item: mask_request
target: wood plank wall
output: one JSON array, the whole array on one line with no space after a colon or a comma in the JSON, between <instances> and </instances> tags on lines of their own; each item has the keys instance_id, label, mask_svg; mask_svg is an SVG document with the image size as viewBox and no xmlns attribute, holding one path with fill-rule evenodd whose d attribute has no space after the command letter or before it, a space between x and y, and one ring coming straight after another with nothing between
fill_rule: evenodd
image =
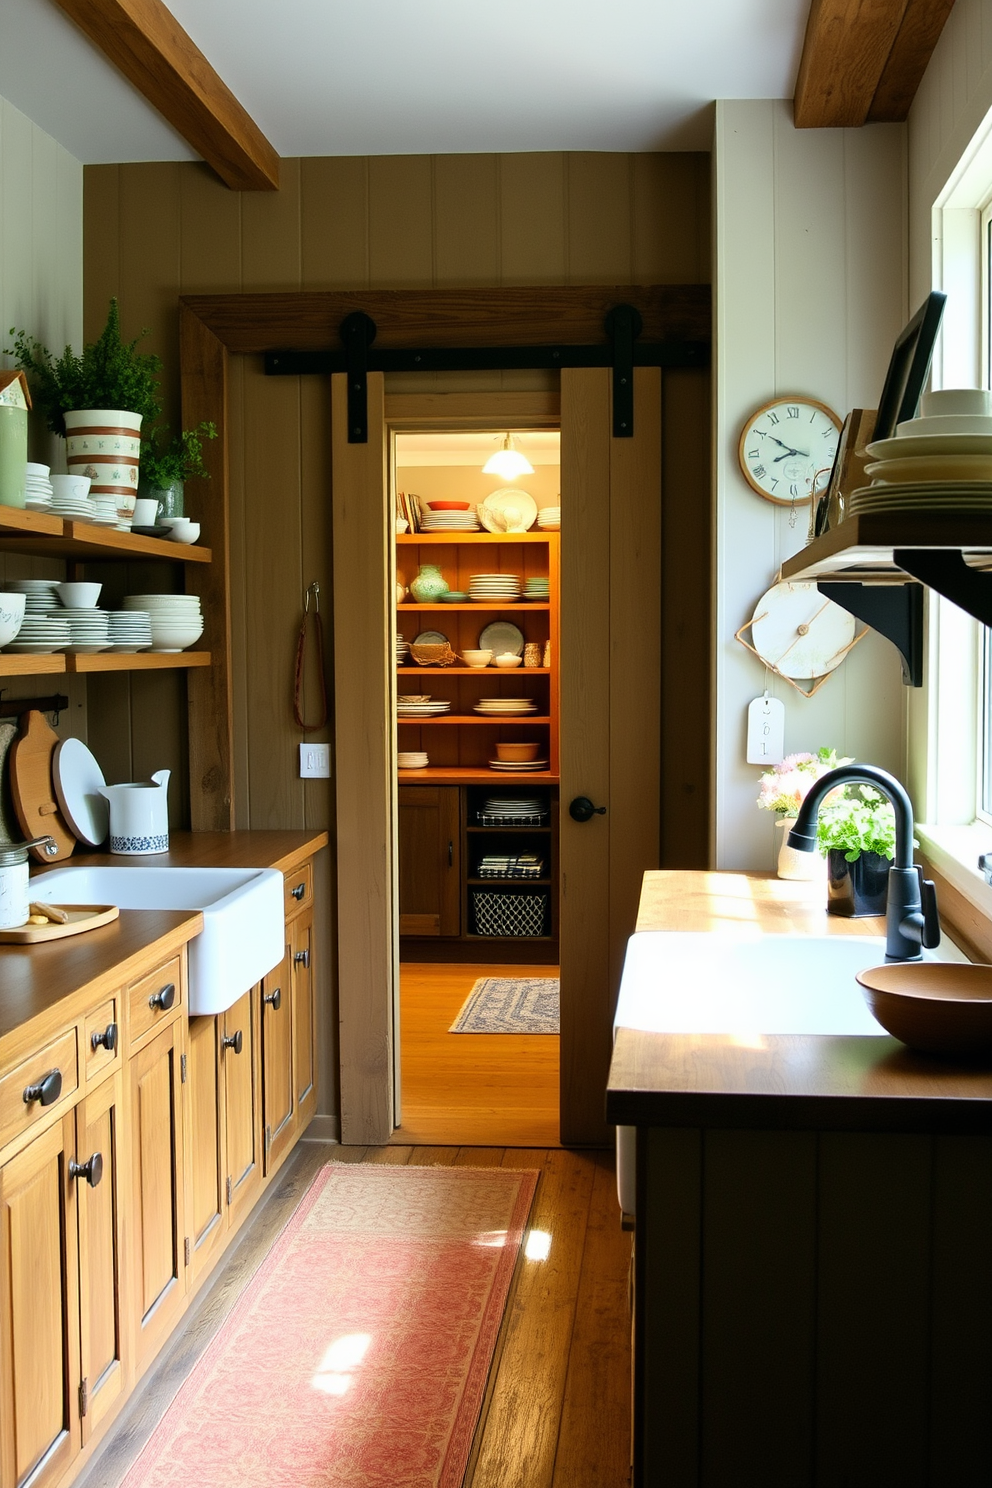
<instances>
[{"instance_id":1,"label":"wood plank wall","mask_svg":"<svg viewBox=\"0 0 992 1488\"><path fill-rule=\"evenodd\" d=\"M550 154L285 159L279 193L243 195L226 190L202 164L182 163L88 166L85 173L85 335L99 332L111 294L119 296L125 335L150 327L148 342L166 361L166 416L178 425L177 301L181 294L307 289L392 288L601 283L696 283L710 280L709 156L702 154ZM300 782L291 698L294 647L304 587L318 579L330 631L329 388L323 379L265 379L257 360L232 358L231 541L237 821L241 827L332 827L333 782ZM706 866L709 789L708 699L699 679L706 679L709 618L709 377L680 371L664 377L666 695L662 769L663 861L670 866ZM152 710L123 679L100 696L107 727L143 758L151 730L158 750L175 749L174 769L183 770L181 699L162 689ZM439 390L541 387L540 374L432 375L429 386ZM321 1030L321 1113L336 1112L334 1020L327 1016ZM427 374L389 379L387 391L424 391ZM326 973L331 959L329 907L319 928ZM191 515L210 492L189 490Z\"/></svg>"}]
</instances>

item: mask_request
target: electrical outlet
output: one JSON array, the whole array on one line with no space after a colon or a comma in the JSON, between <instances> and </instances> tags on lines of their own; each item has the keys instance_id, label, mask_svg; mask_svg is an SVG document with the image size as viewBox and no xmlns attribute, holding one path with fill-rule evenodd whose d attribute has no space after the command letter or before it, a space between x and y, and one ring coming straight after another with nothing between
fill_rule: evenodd
<instances>
[{"instance_id":1,"label":"electrical outlet","mask_svg":"<svg viewBox=\"0 0 992 1488\"><path fill-rule=\"evenodd\" d=\"M325 743L303 743L299 745L300 757L300 778L330 778L330 768L329 744Z\"/></svg>"}]
</instances>

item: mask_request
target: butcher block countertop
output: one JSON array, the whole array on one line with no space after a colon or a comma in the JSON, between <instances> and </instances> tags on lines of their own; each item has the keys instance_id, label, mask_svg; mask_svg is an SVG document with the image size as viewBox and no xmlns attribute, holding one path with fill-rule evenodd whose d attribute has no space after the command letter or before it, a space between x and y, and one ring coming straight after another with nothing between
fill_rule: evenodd
<instances>
[{"instance_id":1,"label":"butcher block countertop","mask_svg":"<svg viewBox=\"0 0 992 1488\"><path fill-rule=\"evenodd\" d=\"M913 1053L893 1038L825 1035L768 1035L746 1038L733 1034L658 1033L618 1027L607 1089L607 1119L618 1124L647 1126L937 1132L992 1132L992 1072ZM847 918L826 914L824 885L790 882L759 874L667 870L645 873L636 930L727 933L756 929L765 935L884 935L884 920Z\"/></svg>"},{"instance_id":2,"label":"butcher block countertop","mask_svg":"<svg viewBox=\"0 0 992 1488\"><path fill-rule=\"evenodd\" d=\"M328 831L319 830L249 830L230 832L171 832L169 852L142 856L128 856L78 851L61 863L51 865L52 869L71 866L275 868L285 873L292 871L329 843ZM31 872L44 871L40 864Z\"/></svg>"}]
</instances>

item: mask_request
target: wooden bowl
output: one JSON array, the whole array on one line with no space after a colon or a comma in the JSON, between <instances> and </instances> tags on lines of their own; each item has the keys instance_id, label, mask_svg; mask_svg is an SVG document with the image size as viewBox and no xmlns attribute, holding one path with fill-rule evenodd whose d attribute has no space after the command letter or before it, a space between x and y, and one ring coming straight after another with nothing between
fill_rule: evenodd
<instances>
[{"instance_id":1,"label":"wooden bowl","mask_svg":"<svg viewBox=\"0 0 992 1488\"><path fill-rule=\"evenodd\" d=\"M509 762L528 762L537 760L540 746L538 743L496 743L496 749L497 759Z\"/></svg>"},{"instance_id":2,"label":"wooden bowl","mask_svg":"<svg viewBox=\"0 0 992 1488\"><path fill-rule=\"evenodd\" d=\"M934 1054L992 1058L992 966L983 964L922 961L907 963L889 963L866 970L856 975L874 1017L891 1034L911 1048Z\"/></svg>"}]
</instances>

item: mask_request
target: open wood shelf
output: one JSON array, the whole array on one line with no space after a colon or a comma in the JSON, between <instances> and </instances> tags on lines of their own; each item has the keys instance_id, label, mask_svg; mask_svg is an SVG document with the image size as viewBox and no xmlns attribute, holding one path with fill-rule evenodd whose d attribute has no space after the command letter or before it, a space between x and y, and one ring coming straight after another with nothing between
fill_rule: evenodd
<instances>
[{"instance_id":1,"label":"open wood shelf","mask_svg":"<svg viewBox=\"0 0 992 1488\"><path fill-rule=\"evenodd\" d=\"M119 653L109 652L66 656L67 671L78 673L137 671L207 667L211 665L211 654L207 652L184 651L177 653Z\"/></svg>"},{"instance_id":2,"label":"open wood shelf","mask_svg":"<svg viewBox=\"0 0 992 1488\"><path fill-rule=\"evenodd\" d=\"M515 825L491 826L471 824L466 826L467 833L504 833L509 832L518 833L550 833L552 829L551 825L527 825L521 824Z\"/></svg>"},{"instance_id":3,"label":"open wood shelf","mask_svg":"<svg viewBox=\"0 0 992 1488\"><path fill-rule=\"evenodd\" d=\"M5 520L0 520L0 550L11 552L31 552L34 556L59 558L74 561L120 561L154 558L186 563L210 563L213 555L209 548L142 536L81 521L64 521L34 513L26 514L55 524L56 532L49 528L10 528Z\"/></svg>"},{"instance_id":4,"label":"open wood shelf","mask_svg":"<svg viewBox=\"0 0 992 1488\"><path fill-rule=\"evenodd\" d=\"M0 653L0 676L15 676L63 673L67 671L67 658L62 654L40 654L42 655Z\"/></svg>"},{"instance_id":5,"label":"open wood shelf","mask_svg":"<svg viewBox=\"0 0 992 1488\"><path fill-rule=\"evenodd\" d=\"M549 676L552 668L542 667L498 668L491 665L483 668L461 667L450 667L440 668L435 666L417 667L400 667L396 668L398 678L417 676L422 678L444 676L473 676L490 679L511 674L523 676Z\"/></svg>"},{"instance_id":6,"label":"open wood shelf","mask_svg":"<svg viewBox=\"0 0 992 1488\"><path fill-rule=\"evenodd\" d=\"M530 602L505 600L493 603L472 601L465 603L415 603L406 601L397 607L397 618L405 612L474 611L483 612L511 610L516 611L550 611L549 602Z\"/></svg>"},{"instance_id":7,"label":"open wood shelf","mask_svg":"<svg viewBox=\"0 0 992 1488\"><path fill-rule=\"evenodd\" d=\"M397 722L400 726L432 727L438 725L484 725L501 727L508 724L515 726L526 724L535 725L546 725L550 723L550 717L530 714L501 716L457 715L448 714L430 718L420 718L398 717Z\"/></svg>"},{"instance_id":8,"label":"open wood shelf","mask_svg":"<svg viewBox=\"0 0 992 1488\"><path fill-rule=\"evenodd\" d=\"M552 887L553 881L548 878L539 878L502 876L486 878L469 877L464 881L471 887L498 887L502 885L517 886L525 885L529 887Z\"/></svg>"},{"instance_id":9,"label":"open wood shelf","mask_svg":"<svg viewBox=\"0 0 992 1488\"><path fill-rule=\"evenodd\" d=\"M510 783L516 785L526 782L537 784L557 784L560 776L546 772L509 772L463 767L428 767L418 769L398 769L397 776L400 784L470 784L494 786Z\"/></svg>"},{"instance_id":10,"label":"open wood shelf","mask_svg":"<svg viewBox=\"0 0 992 1488\"><path fill-rule=\"evenodd\" d=\"M63 529L63 520L59 517L25 508L18 508L0 504L0 538L13 534L32 537L45 536L61 537Z\"/></svg>"},{"instance_id":11,"label":"open wood shelf","mask_svg":"<svg viewBox=\"0 0 992 1488\"><path fill-rule=\"evenodd\" d=\"M854 581L902 584L917 581L894 564L893 553L899 550L958 550L977 569L992 569L992 520L985 514L951 514L901 511L897 513L870 513L849 517L782 564L782 581Z\"/></svg>"},{"instance_id":12,"label":"open wood shelf","mask_svg":"<svg viewBox=\"0 0 992 1488\"><path fill-rule=\"evenodd\" d=\"M438 544L442 545L473 544L485 545L495 544L545 543L561 534L557 531L529 531L522 533L492 533L483 532L422 532L396 535L396 543L400 545L421 546Z\"/></svg>"}]
</instances>

